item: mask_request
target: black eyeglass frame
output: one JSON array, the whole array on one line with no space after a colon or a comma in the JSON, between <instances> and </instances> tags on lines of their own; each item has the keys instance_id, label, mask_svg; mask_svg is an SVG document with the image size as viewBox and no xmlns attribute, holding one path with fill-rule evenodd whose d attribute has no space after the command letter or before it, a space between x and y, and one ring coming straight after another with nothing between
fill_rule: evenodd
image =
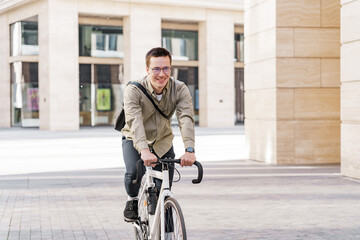
<instances>
[{"instance_id":1,"label":"black eyeglass frame","mask_svg":"<svg viewBox=\"0 0 360 240\"><path fill-rule=\"evenodd\" d=\"M171 67L167 66L163 68L158 67L154 67L154 68L149 67L152 71L153 73L157 75L161 73L162 70L164 73L164 74L169 75L171 71Z\"/></svg>"}]
</instances>

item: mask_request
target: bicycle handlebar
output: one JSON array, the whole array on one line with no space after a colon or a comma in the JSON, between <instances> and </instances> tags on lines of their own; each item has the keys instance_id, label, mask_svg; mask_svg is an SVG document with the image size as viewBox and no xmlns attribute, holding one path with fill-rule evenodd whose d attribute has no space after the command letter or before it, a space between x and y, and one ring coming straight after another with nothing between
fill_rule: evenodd
<instances>
[{"instance_id":1,"label":"bicycle handlebar","mask_svg":"<svg viewBox=\"0 0 360 240\"><path fill-rule=\"evenodd\" d=\"M139 159L136 164L136 179L132 180L132 183L135 184L139 183L141 181L141 177L144 175L145 171L144 163L142 159ZM202 181L203 175L203 169L201 163L197 161L195 161L194 164L198 169L198 174L197 179L193 179L192 182L194 184L198 184ZM176 163L180 164L181 160L182 159L158 159L158 162L156 162L157 164L162 163Z\"/></svg>"},{"instance_id":2,"label":"bicycle handlebar","mask_svg":"<svg viewBox=\"0 0 360 240\"><path fill-rule=\"evenodd\" d=\"M136 164L136 177L133 181L132 179L132 184L138 184L141 180L141 178L145 172L145 167L143 163L144 163L142 159L139 159Z\"/></svg>"},{"instance_id":3,"label":"bicycle handlebar","mask_svg":"<svg viewBox=\"0 0 360 240\"><path fill-rule=\"evenodd\" d=\"M197 161L196 162L195 160L194 165L196 165L198 169L198 175L197 179L193 179L192 182L194 184L198 184L202 181L203 175L203 169L201 163Z\"/></svg>"}]
</instances>

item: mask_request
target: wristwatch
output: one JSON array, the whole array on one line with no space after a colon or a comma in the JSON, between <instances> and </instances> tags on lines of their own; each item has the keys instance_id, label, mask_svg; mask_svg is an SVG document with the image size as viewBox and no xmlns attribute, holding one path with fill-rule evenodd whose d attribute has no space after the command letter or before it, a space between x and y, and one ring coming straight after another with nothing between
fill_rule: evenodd
<instances>
[{"instance_id":1,"label":"wristwatch","mask_svg":"<svg viewBox=\"0 0 360 240\"><path fill-rule=\"evenodd\" d=\"M187 152L191 153L195 153L195 151L193 147L188 147L184 150Z\"/></svg>"}]
</instances>

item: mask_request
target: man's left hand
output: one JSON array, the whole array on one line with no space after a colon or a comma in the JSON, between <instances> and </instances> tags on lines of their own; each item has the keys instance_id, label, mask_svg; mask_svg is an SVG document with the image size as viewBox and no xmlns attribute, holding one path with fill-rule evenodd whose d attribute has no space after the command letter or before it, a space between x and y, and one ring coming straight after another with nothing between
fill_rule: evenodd
<instances>
[{"instance_id":1,"label":"man's left hand","mask_svg":"<svg viewBox=\"0 0 360 240\"><path fill-rule=\"evenodd\" d=\"M196 160L196 158L195 153L185 152L185 154L180 157L181 161L180 165L183 167L184 166L192 166Z\"/></svg>"}]
</instances>

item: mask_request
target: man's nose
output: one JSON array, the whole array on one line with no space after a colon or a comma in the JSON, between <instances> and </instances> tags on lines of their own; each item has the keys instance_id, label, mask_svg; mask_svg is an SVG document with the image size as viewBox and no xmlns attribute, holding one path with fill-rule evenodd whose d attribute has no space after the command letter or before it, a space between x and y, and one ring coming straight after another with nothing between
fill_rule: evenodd
<instances>
[{"instance_id":1,"label":"man's nose","mask_svg":"<svg viewBox=\"0 0 360 240\"><path fill-rule=\"evenodd\" d=\"M159 75L160 76L165 76L167 74L164 73L164 69L161 69Z\"/></svg>"}]
</instances>

